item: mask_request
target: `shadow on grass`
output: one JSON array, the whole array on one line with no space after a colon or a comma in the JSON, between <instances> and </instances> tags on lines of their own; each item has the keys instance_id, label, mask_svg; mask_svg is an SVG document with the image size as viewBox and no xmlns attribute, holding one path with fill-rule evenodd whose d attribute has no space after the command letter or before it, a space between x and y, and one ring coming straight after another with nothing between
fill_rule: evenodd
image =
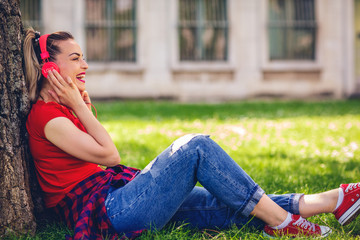
<instances>
[{"instance_id":1,"label":"shadow on grass","mask_svg":"<svg viewBox=\"0 0 360 240\"><path fill-rule=\"evenodd\" d=\"M182 120L205 119L213 118L221 120L232 118L261 118L270 119L287 118L305 116L327 116L360 115L360 100L347 100L345 101L322 101L316 102L294 101L274 101L268 102L260 101L213 104L184 104L171 102L145 101L126 101L96 102L95 104L98 109L99 119L104 121L111 120L133 118L148 120L153 120L176 119Z\"/></svg>"}]
</instances>

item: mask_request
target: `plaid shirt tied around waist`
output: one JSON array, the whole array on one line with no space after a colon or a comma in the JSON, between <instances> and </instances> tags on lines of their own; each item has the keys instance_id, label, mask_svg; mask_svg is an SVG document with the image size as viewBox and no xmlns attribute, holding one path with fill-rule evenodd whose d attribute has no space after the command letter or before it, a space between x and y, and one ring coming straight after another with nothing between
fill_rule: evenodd
<instances>
[{"instance_id":1,"label":"plaid shirt tied around waist","mask_svg":"<svg viewBox=\"0 0 360 240\"><path fill-rule=\"evenodd\" d=\"M72 230L74 230L74 237L67 236L67 240L84 240L88 239L95 240L105 239L134 238L140 235L144 231L142 230L126 233L116 233L115 229L112 226L107 214L105 206L105 200L110 187L120 188L130 182L141 170L121 165L116 166L97 173L82 181L73 188L57 205L54 209L64 223Z\"/></svg>"}]
</instances>

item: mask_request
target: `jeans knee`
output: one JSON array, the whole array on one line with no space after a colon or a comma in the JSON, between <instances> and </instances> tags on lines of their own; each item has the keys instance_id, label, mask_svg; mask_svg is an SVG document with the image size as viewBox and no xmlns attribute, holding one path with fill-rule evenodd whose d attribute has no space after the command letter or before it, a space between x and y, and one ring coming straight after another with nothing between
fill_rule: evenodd
<instances>
[{"instance_id":1,"label":"jeans knee","mask_svg":"<svg viewBox=\"0 0 360 240\"><path fill-rule=\"evenodd\" d=\"M171 147L171 154L173 154L183 146L187 144L188 144L191 149L191 146L197 146L201 143L199 142L203 143L209 141L209 135L199 134L189 134L182 137L181 137L175 141L174 142Z\"/></svg>"},{"instance_id":2,"label":"jeans knee","mask_svg":"<svg viewBox=\"0 0 360 240\"><path fill-rule=\"evenodd\" d=\"M201 134L194 136L193 139L188 143L190 144L194 144L194 146L202 146L206 145L205 146L210 144L212 140L210 139L209 135Z\"/></svg>"}]
</instances>

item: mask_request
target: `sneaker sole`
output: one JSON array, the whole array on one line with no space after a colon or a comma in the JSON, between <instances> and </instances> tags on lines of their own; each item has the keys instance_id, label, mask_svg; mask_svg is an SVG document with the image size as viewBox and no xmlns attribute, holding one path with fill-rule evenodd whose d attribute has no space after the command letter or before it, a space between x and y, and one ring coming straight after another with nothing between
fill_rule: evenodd
<instances>
[{"instance_id":1,"label":"sneaker sole","mask_svg":"<svg viewBox=\"0 0 360 240\"><path fill-rule=\"evenodd\" d=\"M338 220L341 225L346 225L348 224L357 217L360 213L360 199L352 205L339 219L340 220Z\"/></svg>"},{"instance_id":2,"label":"sneaker sole","mask_svg":"<svg viewBox=\"0 0 360 240\"><path fill-rule=\"evenodd\" d=\"M277 237L273 236L272 236L268 234L264 231L262 232L264 237L273 239Z\"/></svg>"},{"instance_id":3,"label":"sneaker sole","mask_svg":"<svg viewBox=\"0 0 360 240\"><path fill-rule=\"evenodd\" d=\"M332 231L329 227L329 230L327 232L323 233L322 232L321 238L325 238L329 236L332 232Z\"/></svg>"}]
</instances>

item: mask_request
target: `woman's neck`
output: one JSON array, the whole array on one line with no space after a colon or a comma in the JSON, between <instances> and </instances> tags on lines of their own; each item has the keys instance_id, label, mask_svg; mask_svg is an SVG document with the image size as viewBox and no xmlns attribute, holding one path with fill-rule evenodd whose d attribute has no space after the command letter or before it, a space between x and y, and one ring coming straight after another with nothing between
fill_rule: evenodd
<instances>
[{"instance_id":1,"label":"woman's neck","mask_svg":"<svg viewBox=\"0 0 360 240\"><path fill-rule=\"evenodd\" d=\"M48 86L44 86L40 91L39 95L39 99L37 100L41 100L47 103L48 102L56 102L56 101L51 95L48 91L50 90L50 87Z\"/></svg>"}]
</instances>

